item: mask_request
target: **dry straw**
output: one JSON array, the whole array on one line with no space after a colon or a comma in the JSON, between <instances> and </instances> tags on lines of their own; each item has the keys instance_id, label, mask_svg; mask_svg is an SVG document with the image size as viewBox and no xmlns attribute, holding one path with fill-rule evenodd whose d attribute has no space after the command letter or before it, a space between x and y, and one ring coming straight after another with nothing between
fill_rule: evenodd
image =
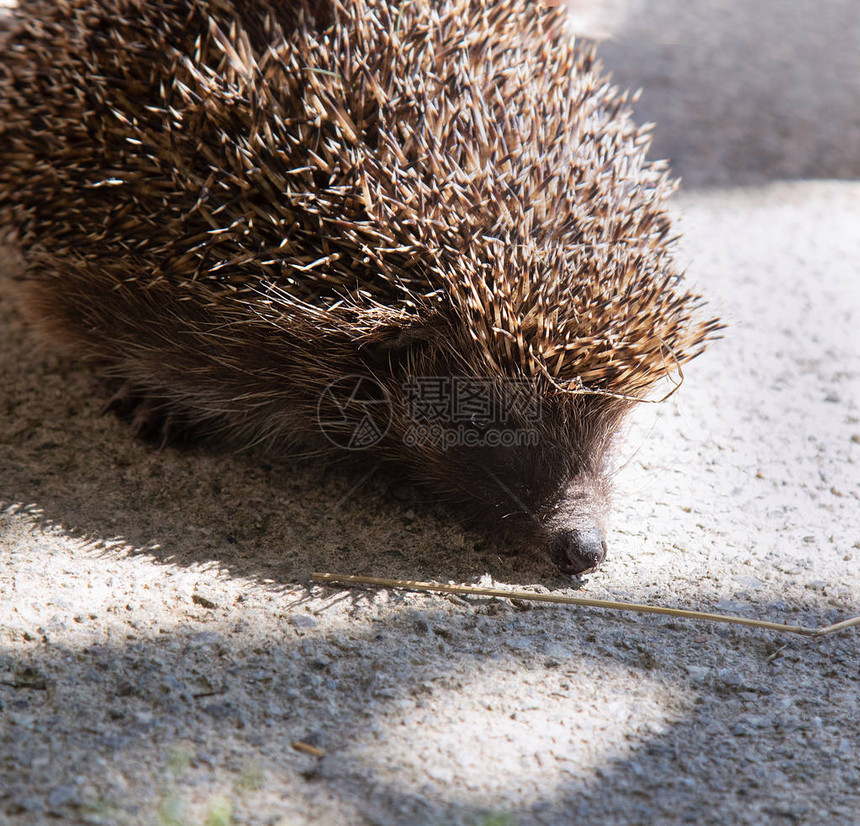
<instances>
[{"instance_id":1,"label":"dry straw","mask_svg":"<svg viewBox=\"0 0 860 826\"><path fill-rule=\"evenodd\" d=\"M449 585L440 583L391 579L327 573L312 573L312 579L317 582L350 585L361 585L470 596L483 596L518 600L602 608L610 610L660 614L690 619L742 625L776 631L819 637L842 631L860 624L860 616L856 616L831 625L818 628L785 624L730 615L672 608L645 604L562 595L547 594L472 586Z\"/></svg>"}]
</instances>

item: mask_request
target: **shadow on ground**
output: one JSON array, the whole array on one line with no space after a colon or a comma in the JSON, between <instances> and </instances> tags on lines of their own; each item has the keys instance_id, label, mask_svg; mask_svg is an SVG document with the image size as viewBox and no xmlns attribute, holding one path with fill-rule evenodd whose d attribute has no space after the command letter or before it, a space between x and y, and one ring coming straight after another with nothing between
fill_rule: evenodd
<instances>
[{"instance_id":1,"label":"shadow on ground","mask_svg":"<svg viewBox=\"0 0 860 826\"><path fill-rule=\"evenodd\" d=\"M839 726L841 714L853 715L860 701L860 681L845 636L814 641L740 629L544 606L528 608L490 599L455 600L412 594L266 589L210 571L196 571L192 593L184 591L181 570L168 571L143 558L92 550L50 527L38 540L38 526L22 514L5 515L9 569L18 571L17 610L4 623L0 659L0 809L22 823L39 823L47 815L110 823L202 823L227 806L241 823L341 822L383 824L563 823L575 816L611 823L717 823L726 804L747 815L731 822L847 822L859 803L856 734ZM23 599L29 568L14 540L31 526L50 584L37 603ZM835 611L819 598L799 607L760 601L758 615L831 622ZM64 586L53 573L88 557L92 575ZM323 750L323 757L296 750L296 741Z\"/></svg>"},{"instance_id":2,"label":"shadow on ground","mask_svg":"<svg viewBox=\"0 0 860 826\"><path fill-rule=\"evenodd\" d=\"M636 121L657 123L651 157L668 158L687 185L753 183L779 179L834 178L852 179L860 176L860 9L852 0L833 0L824 5L813 0L725 0L709 3L690 3L683 0L626 0L627 17L612 41L602 44L598 53L620 87L644 90L636 109Z\"/></svg>"}]
</instances>

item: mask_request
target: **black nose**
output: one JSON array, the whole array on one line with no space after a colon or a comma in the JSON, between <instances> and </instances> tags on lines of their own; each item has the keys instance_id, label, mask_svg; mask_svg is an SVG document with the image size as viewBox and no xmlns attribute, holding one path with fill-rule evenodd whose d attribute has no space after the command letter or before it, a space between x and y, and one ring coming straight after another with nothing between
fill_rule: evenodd
<instances>
[{"instance_id":1,"label":"black nose","mask_svg":"<svg viewBox=\"0 0 860 826\"><path fill-rule=\"evenodd\" d=\"M606 542L601 531L596 528L587 528L574 530L564 530L555 535L551 542L550 553L553 561L563 573L576 575L588 572L598 567L605 560L606 550Z\"/></svg>"}]
</instances>

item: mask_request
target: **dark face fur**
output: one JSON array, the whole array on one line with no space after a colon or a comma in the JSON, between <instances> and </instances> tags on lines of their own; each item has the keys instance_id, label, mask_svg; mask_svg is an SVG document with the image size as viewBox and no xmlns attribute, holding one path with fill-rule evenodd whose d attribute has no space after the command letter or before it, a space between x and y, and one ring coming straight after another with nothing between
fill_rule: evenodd
<instances>
[{"instance_id":1,"label":"dark face fur","mask_svg":"<svg viewBox=\"0 0 860 826\"><path fill-rule=\"evenodd\" d=\"M510 415L504 410L507 380L435 376L426 384L433 392L434 408L415 404L415 384L421 385L421 377L412 376L405 385L413 389L398 399L391 438L399 462L412 468L414 477L441 498L454 502L469 521L500 539L508 546L543 550L564 573L581 574L598 567L606 557L606 526L610 494L607 465L613 437L627 404L601 396L557 393L540 395L536 386L525 407ZM458 385L485 392L482 398L469 397L458 409L445 394L456 396ZM466 402L472 403L472 416L462 409Z\"/></svg>"},{"instance_id":2,"label":"dark face fur","mask_svg":"<svg viewBox=\"0 0 860 826\"><path fill-rule=\"evenodd\" d=\"M562 572L572 574L582 574L596 568L603 562L606 552L605 534L610 494L604 456L584 456L571 451L570 433L564 433L552 444L544 434L544 443L525 449L498 447L478 452L452 450L443 460L448 464L447 472L456 474L461 481L461 501L467 500L472 517L514 546L530 546L545 551Z\"/></svg>"},{"instance_id":3,"label":"dark face fur","mask_svg":"<svg viewBox=\"0 0 860 826\"><path fill-rule=\"evenodd\" d=\"M479 367L486 352L469 334L469 321L452 312L448 317L412 330L383 335L360 348L359 358L382 387L392 407L392 421L383 448L397 463L410 469L413 479L441 500L451 502L473 524L499 539L507 547L544 551L564 573L581 574L600 566L606 556L606 529L610 495L609 458L615 435L632 402L606 395L565 391L541 376L527 378L513 365L505 365L500 353L493 354L494 367Z\"/></svg>"}]
</instances>

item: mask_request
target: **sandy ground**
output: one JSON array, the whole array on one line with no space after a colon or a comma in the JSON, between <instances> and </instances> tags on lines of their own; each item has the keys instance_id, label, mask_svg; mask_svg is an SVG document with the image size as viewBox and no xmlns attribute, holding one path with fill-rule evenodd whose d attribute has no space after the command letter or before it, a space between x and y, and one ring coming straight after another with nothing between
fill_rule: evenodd
<instances>
[{"instance_id":1,"label":"sandy ground","mask_svg":"<svg viewBox=\"0 0 860 826\"><path fill-rule=\"evenodd\" d=\"M857 630L822 639L585 609L310 586L312 569L570 591L571 584L535 559L504 556L412 493L377 475L347 477L312 466L254 462L200 446L156 452L131 438L122 422L100 415L105 390L76 364L37 349L14 308L16 256L5 249L0 263L0 823L208 824L403 824L501 826L595 822L603 824L855 824L860 822L860 653ZM723 340L687 368L684 386L667 404L641 406L618 458L616 508L608 563L576 593L725 612L819 626L860 612L860 237L860 183L823 181L687 191L675 200L687 269L730 325ZM709 170L702 180L742 174ZM297 741L321 750L322 756L296 749Z\"/></svg>"}]
</instances>

